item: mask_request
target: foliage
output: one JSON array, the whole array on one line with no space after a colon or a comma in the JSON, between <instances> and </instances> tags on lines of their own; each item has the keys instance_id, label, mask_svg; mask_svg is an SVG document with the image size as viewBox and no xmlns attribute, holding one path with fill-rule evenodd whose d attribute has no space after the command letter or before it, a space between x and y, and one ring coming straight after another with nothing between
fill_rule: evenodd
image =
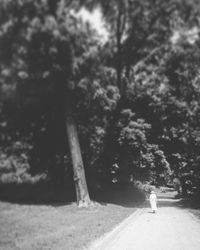
<instances>
[{"instance_id":1,"label":"foliage","mask_svg":"<svg viewBox=\"0 0 200 250\"><path fill-rule=\"evenodd\" d=\"M54 175L59 171L59 166L52 171L52 166L62 165L68 173L68 178L72 178L70 171L71 167L64 124L65 109L69 104L78 124L78 128L83 157L89 182L96 186L99 181L103 186L104 182L126 184L138 180L155 184L167 184L171 178L179 178L185 192L200 192L200 172L199 164L200 146L200 89L199 68L200 42L197 30L199 26L199 2L194 0L188 1L172 0L165 2L161 0L101 1L32 1L10 1L0 3L0 108L0 140L2 145L1 176L5 176L6 172L13 171L20 180L29 179L29 173L43 172ZM100 42L97 32L74 13L84 6L90 10L96 8L102 11L109 37L105 43ZM7 148L13 148L17 142L22 143L26 160L12 150L8 152ZM14 161L15 167L11 170ZM61 171L60 177L65 172Z\"/></svg>"},{"instance_id":2,"label":"foliage","mask_svg":"<svg viewBox=\"0 0 200 250\"><path fill-rule=\"evenodd\" d=\"M36 175L32 175L30 171L31 169L29 162L28 155L28 151L31 146L26 143L22 143L21 141L18 141L6 148L4 148L4 152L0 150L0 184L35 184L40 182L46 179L46 177L45 173L38 174Z\"/></svg>"},{"instance_id":3,"label":"foliage","mask_svg":"<svg viewBox=\"0 0 200 250\"><path fill-rule=\"evenodd\" d=\"M158 145L150 144L149 141L149 134L151 127L151 125L147 123L142 119L136 119L136 115L129 110L122 110L122 116L118 124L119 131L119 136L118 140L119 146L119 164L122 169L128 164L129 170L125 172L131 174L133 179L145 181L151 181L155 183L164 184L165 178L170 172L169 165L162 150L160 150ZM163 177L163 179L161 182L161 177Z\"/></svg>"}]
</instances>

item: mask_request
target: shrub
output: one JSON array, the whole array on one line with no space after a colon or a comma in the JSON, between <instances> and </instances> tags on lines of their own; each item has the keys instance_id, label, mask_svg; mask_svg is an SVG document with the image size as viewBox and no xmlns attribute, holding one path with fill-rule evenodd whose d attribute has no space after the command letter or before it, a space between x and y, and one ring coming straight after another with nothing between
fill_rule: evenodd
<instances>
[{"instance_id":1,"label":"shrub","mask_svg":"<svg viewBox=\"0 0 200 250\"><path fill-rule=\"evenodd\" d=\"M26 143L20 142L15 142L4 150L0 149L0 184L24 184L26 183L33 184L45 179L46 178L46 174L39 174L32 176L30 171L31 167L30 168L28 152L30 146Z\"/></svg>"}]
</instances>

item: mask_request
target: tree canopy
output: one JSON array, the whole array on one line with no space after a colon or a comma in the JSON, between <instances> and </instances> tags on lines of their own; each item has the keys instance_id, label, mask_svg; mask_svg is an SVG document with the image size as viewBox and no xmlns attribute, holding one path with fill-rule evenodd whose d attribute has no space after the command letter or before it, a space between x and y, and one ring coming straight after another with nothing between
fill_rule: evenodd
<instances>
[{"instance_id":1,"label":"tree canopy","mask_svg":"<svg viewBox=\"0 0 200 250\"><path fill-rule=\"evenodd\" d=\"M0 154L1 182L29 179L39 173L57 182L63 182L72 185L72 166L65 124L65 114L72 116L77 125L79 139L89 190L98 186L124 184L126 185L138 180L158 185L168 185L174 177L180 179L184 193L200 191L200 170L199 166L200 140L200 91L199 72L200 56L199 21L200 7L198 1L174 0L167 1L159 0L94 1L86 0L82 1L20 0L1 0L0 5L0 116ZM82 7L90 11L97 8L102 14L109 38L103 43L97 30L89 23L85 22L77 13ZM16 178L8 177L9 171L14 171ZM14 163L14 170L11 170Z\"/></svg>"}]
</instances>

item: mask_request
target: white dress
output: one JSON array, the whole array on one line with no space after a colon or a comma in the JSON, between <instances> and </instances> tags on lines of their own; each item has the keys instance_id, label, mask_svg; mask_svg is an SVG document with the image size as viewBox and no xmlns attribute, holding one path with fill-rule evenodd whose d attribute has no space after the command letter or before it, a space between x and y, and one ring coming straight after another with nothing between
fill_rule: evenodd
<instances>
[{"instance_id":1,"label":"white dress","mask_svg":"<svg viewBox=\"0 0 200 250\"><path fill-rule=\"evenodd\" d=\"M150 198L149 198L152 211L157 211L157 199L156 194L152 193L154 194L150 194Z\"/></svg>"}]
</instances>

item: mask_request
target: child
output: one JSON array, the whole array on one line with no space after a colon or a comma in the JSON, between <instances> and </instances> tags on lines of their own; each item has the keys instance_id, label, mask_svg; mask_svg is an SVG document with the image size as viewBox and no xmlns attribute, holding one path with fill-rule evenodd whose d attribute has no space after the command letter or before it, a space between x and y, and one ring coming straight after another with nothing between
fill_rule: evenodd
<instances>
[{"instance_id":1,"label":"child","mask_svg":"<svg viewBox=\"0 0 200 250\"><path fill-rule=\"evenodd\" d=\"M152 211L154 214L157 210L157 197L154 191L151 191L150 196L149 198Z\"/></svg>"}]
</instances>

